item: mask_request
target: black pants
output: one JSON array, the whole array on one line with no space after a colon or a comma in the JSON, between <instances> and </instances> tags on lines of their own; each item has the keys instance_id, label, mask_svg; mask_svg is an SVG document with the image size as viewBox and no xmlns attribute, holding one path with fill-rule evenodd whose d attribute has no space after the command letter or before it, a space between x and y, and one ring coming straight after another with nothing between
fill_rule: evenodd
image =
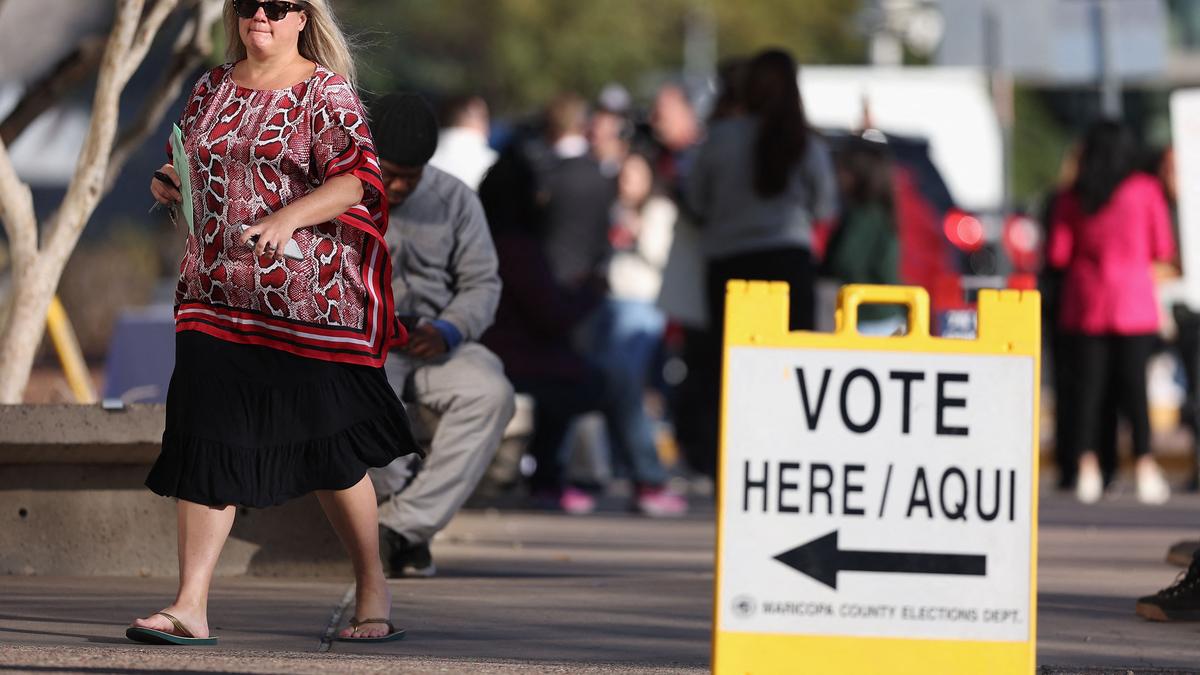
<instances>
[{"instance_id":1,"label":"black pants","mask_svg":"<svg viewBox=\"0 0 1200 675\"><path fill-rule=\"evenodd\" d=\"M814 323L815 270L809 249L796 247L741 254L712 260L708 263L706 285L710 329L702 336L688 336L689 346L685 354L688 370L689 387L696 396L687 419L676 419L676 425L693 427L683 434L686 455L692 468L715 477L717 467L723 334L726 284L731 280L784 281L790 286L789 325L792 330L813 329Z\"/></svg>"},{"instance_id":2,"label":"black pants","mask_svg":"<svg viewBox=\"0 0 1200 675\"><path fill-rule=\"evenodd\" d=\"M713 327L704 329L684 328L683 347L679 357L686 366L686 377L673 388L670 399L672 419L675 427L675 435L687 464L692 470L713 479L717 478L717 428L712 407L712 392L719 389L719 371L712 367L714 360L719 360L721 352L719 334Z\"/></svg>"},{"instance_id":3,"label":"black pants","mask_svg":"<svg viewBox=\"0 0 1200 675\"><path fill-rule=\"evenodd\" d=\"M1196 443L1200 435L1200 313L1196 313L1183 304L1178 304L1173 307L1174 319L1178 329L1177 348L1187 381L1186 398L1181 411L1181 423L1193 433L1192 447L1193 459L1192 473L1189 483L1189 489L1194 490L1200 487L1200 443Z\"/></svg>"},{"instance_id":4,"label":"black pants","mask_svg":"<svg viewBox=\"0 0 1200 675\"><path fill-rule=\"evenodd\" d=\"M1134 457L1141 457L1150 453L1150 429L1146 374L1147 364L1157 342L1155 334L1140 335L1073 335L1068 337L1069 357L1075 366L1066 401L1073 409L1075 447L1082 451L1098 451L1104 447L1102 437L1112 426L1111 412L1106 412L1106 401L1113 401L1131 427Z\"/></svg>"},{"instance_id":5,"label":"black pants","mask_svg":"<svg viewBox=\"0 0 1200 675\"><path fill-rule=\"evenodd\" d=\"M789 325L791 330L811 330L814 325L815 270L809 250L805 248L789 248L741 254L712 260L708 263L707 277L707 295L710 323L716 333L723 334L726 283L736 279L788 282L790 289Z\"/></svg>"},{"instance_id":6,"label":"black pants","mask_svg":"<svg viewBox=\"0 0 1200 675\"><path fill-rule=\"evenodd\" d=\"M1081 450L1077 436L1079 430L1078 413L1079 382L1076 377L1079 365L1073 351L1079 336L1067 334L1055 328L1050 337L1047 355L1052 365L1052 382L1055 394L1056 406L1054 424L1055 446L1055 462L1058 469L1058 488L1073 489L1077 482L1078 462ZM1094 430L1096 434L1096 447L1089 448L1097 454L1105 486L1109 485L1115 478L1117 469L1118 406L1115 387L1107 387L1098 418L1098 426Z\"/></svg>"}]
</instances>

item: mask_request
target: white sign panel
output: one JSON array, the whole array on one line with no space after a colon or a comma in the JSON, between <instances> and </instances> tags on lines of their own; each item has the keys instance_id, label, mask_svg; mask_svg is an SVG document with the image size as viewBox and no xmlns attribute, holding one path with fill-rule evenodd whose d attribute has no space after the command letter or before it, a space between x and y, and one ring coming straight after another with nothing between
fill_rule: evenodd
<instances>
[{"instance_id":1,"label":"white sign panel","mask_svg":"<svg viewBox=\"0 0 1200 675\"><path fill-rule=\"evenodd\" d=\"M727 397L738 404L727 411L718 630L757 633L1025 642L1030 634L1032 491L1037 487L1032 471L1034 359L1025 357L733 347L729 352Z\"/></svg>"},{"instance_id":2,"label":"white sign panel","mask_svg":"<svg viewBox=\"0 0 1200 675\"><path fill-rule=\"evenodd\" d=\"M1170 98L1171 133L1173 142L1179 217L1179 254L1182 265L1184 294L1187 304L1194 310L1200 310L1200 88L1174 91Z\"/></svg>"}]
</instances>

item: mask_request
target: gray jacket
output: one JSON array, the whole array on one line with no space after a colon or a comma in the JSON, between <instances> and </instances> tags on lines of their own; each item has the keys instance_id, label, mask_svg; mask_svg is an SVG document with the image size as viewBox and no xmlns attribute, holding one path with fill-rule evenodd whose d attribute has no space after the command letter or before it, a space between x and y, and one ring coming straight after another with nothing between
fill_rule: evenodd
<instances>
[{"instance_id":1,"label":"gray jacket","mask_svg":"<svg viewBox=\"0 0 1200 675\"><path fill-rule=\"evenodd\" d=\"M476 194L461 181L432 166L426 166L418 186L402 205L392 208L386 237L392 257L393 291L397 312L401 315L413 315L430 320L439 319L452 323L466 341L475 341L492 324L501 292L497 257L483 210Z\"/></svg>"},{"instance_id":2,"label":"gray jacket","mask_svg":"<svg viewBox=\"0 0 1200 675\"><path fill-rule=\"evenodd\" d=\"M812 221L831 218L837 210L837 188L835 174L827 145L815 134L810 135L806 154L793 170L785 191L778 196L763 198L756 194L752 182L754 171L754 147L758 131L757 122L748 116L719 121L710 128L708 138L699 150L688 178L687 204L700 221L702 250L709 259L778 248L812 246Z\"/></svg>"}]
</instances>

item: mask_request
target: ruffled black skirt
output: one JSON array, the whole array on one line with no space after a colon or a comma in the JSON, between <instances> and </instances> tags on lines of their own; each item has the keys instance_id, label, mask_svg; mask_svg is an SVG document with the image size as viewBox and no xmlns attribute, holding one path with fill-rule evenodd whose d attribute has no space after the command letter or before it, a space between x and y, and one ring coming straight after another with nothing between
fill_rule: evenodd
<instances>
[{"instance_id":1,"label":"ruffled black skirt","mask_svg":"<svg viewBox=\"0 0 1200 675\"><path fill-rule=\"evenodd\" d=\"M207 505L272 506L316 490L337 490L352 487L360 481L369 467L382 467L401 456L423 451L412 435L405 409L386 379L383 369L308 359L271 348L232 343L192 330L176 334L176 361L168 392L162 450L145 483L155 493Z\"/></svg>"}]
</instances>

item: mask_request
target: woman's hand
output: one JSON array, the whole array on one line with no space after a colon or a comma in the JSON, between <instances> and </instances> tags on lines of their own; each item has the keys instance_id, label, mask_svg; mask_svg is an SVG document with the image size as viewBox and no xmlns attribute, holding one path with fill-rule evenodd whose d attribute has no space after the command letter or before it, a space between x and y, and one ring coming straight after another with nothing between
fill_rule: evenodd
<instances>
[{"instance_id":1,"label":"woman's hand","mask_svg":"<svg viewBox=\"0 0 1200 675\"><path fill-rule=\"evenodd\" d=\"M150 189L153 196L157 202L168 205L182 201L182 196L178 188L180 181L177 173L172 164L166 163L158 170L162 173L170 177L173 182L173 186L169 186L157 178L152 177Z\"/></svg>"},{"instance_id":2,"label":"woman's hand","mask_svg":"<svg viewBox=\"0 0 1200 675\"><path fill-rule=\"evenodd\" d=\"M284 248L291 239L293 234L300 227L280 217L282 212L276 212L262 219L242 232L240 239L243 244L250 244L250 240L257 237L253 247L256 255L269 255L278 260L284 260Z\"/></svg>"}]
</instances>

